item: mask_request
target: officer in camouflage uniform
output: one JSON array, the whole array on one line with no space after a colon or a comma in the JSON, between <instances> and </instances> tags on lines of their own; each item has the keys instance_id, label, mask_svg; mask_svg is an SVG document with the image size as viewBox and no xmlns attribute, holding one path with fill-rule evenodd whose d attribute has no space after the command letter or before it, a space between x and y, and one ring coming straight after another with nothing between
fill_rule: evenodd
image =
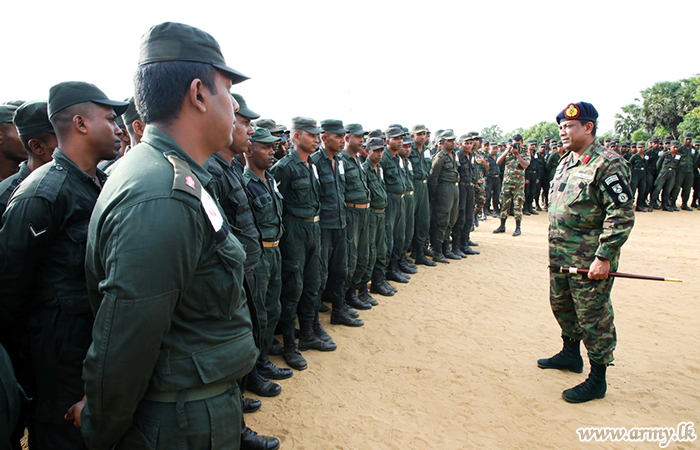
<instances>
[{"instance_id":1,"label":"officer in camouflage uniform","mask_svg":"<svg viewBox=\"0 0 700 450\"><path fill-rule=\"evenodd\" d=\"M633 197L636 193L637 195L636 207L635 211L640 212L647 212L644 208L644 195L646 192L646 175L645 171L646 165L643 156L645 144L642 142L638 142L635 150L634 146L631 151L632 155L629 161L631 168L631 182L630 186Z\"/></svg>"},{"instance_id":2,"label":"officer in camouflage uniform","mask_svg":"<svg viewBox=\"0 0 700 450\"><path fill-rule=\"evenodd\" d=\"M608 272L617 270L621 246L627 241L634 224L634 202L628 184L630 174L628 165L619 154L598 145L595 139L597 112L591 103L582 102L568 105L557 117L564 146L569 152L560 163L550 188L549 225L549 250L551 267L589 268L589 276L573 273L559 273L552 269L550 276L550 304L562 331L564 350L551 358L538 360L538 366L544 369L553 368L582 373L583 365L579 344L582 339L587 349L592 371L586 381L563 392L564 399L570 402L578 403L604 397L606 390L605 374L607 365L612 362L616 341L613 310L610 295L614 279L608 276Z\"/></svg>"},{"instance_id":3,"label":"officer in camouflage uniform","mask_svg":"<svg viewBox=\"0 0 700 450\"><path fill-rule=\"evenodd\" d=\"M455 143L455 136L453 130L447 130L440 135L439 139L444 142L443 148L434 156L428 184L432 208L431 233L431 242L434 254L433 261L443 263L449 263L448 259L458 260L462 259L451 251L447 240L458 218L459 206L459 183L458 162L454 153Z\"/></svg>"},{"instance_id":4,"label":"officer in camouflage uniform","mask_svg":"<svg viewBox=\"0 0 700 450\"><path fill-rule=\"evenodd\" d=\"M497 160L497 164L505 164L504 169L504 177L502 185L501 200L501 225L492 232L497 233L504 233L506 230L505 226L509 210L513 205L516 227L513 236L519 236L521 233L521 226L524 197L525 176L524 171L528 166L530 162L530 158L527 149L523 148L521 135L517 134L513 136L513 142L511 147L500 155Z\"/></svg>"},{"instance_id":5,"label":"officer in camouflage uniform","mask_svg":"<svg viewBox=\"0 0 700 450\"><path fill-rule=\"evenodd\" d=\"M472 154L476 159L477 180L475 184L474 203L474 217L477 218L486 219L485 214L482 214L486 200L485 177L486 171L488 170L486 166L486 154L482 148L482 138L478 136L478 132L473 135L474 142L474 146L472 150ZM476 223L478 227L478 219Z\"/></svg>"}]
</instances>

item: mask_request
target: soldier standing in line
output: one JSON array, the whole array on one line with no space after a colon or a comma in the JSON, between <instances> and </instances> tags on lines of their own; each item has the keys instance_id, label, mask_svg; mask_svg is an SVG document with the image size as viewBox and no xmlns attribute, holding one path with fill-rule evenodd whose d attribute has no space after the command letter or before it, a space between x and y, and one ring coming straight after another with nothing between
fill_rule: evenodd
<instances>
[{"instance_id":1,"label":"soldier standing in line","mask_svg":"<svg viewBox=\"0 0 700 450\"><path fill-rule=\"evenodd\" d=\"M681 156L674 186L671 192L671 196L670 200L673 211L678 211L676 204L678 196L682 189L681 201L682 199L681 209L688 211L692 210L688 205L691 190L693 185L694 171L694 166L696 166L695 155L691 152L692 132L685 132L684 135L683 145L679 148L678 152Z\"/></svg>"},{"instance_id":2,"label":"soldier standing in line","mask_svg":"<svg viewBox=\"0 0 700 450\"><path fill-rule=\"evenodd\" d=\"M513 206L516 226L513 236L519 236L521 233L521 226L524 195L524 188L525 180L524 171L528 166L531 161L526 149L522 148L522 137L519 133L513 136L513 143L510 149L502 153L497 160L497 164L505 163L504 177L501 196L501 225L492 232L497 233L503 233L507 230L505 227L509 209Z\"/></svg>"},{"instance_id":3,"label":"soldier standing in line","mask_svg":"<svg viewBox=\"0 0 700 450\"><path fill-rule=\"evenodd\" d=\"M413 177L415 209L414 232L412 238L408 235L405 239L411 243L411 255L414 259L415 263L427 266L436 266L436 263L426 258L425 250L430 228L430 206L427 182L430 172L432 156L426 145L428 141L428 132L425 125L420 124L412 126L411 135L413 142L410 157L413 173Z\"/></svg>"},{"instance_id":4,"label":"soldier standing in line","mask_svg":"<svg viewBox=\"0 0 700 450\"><path fill-rule=\"evenodd\" d=\"M568 154L559 165L552 183L549 212L549 257L551 266L589 268L588 275L550 272L550 302L553 313L561 328L564 345L562 351L555 356L537 361L539 367L545 369L561 369L579 373L583 372L583 361L580 352L580 340L586 345L591 367L590 374L584 382L561 393L567 402L580 403L604 397L606 392L606 368L612 362L616 341L613 310L610 297L614 279L608 276L609 272L617 270L621 248L628 238L634 224L633 198L628 186L629 167L622 157L612 151L598 145L595 139L597 112L589 102L570 103L557 117L561 136Z\"/></svg>"},{"instance_id":5,"label":"soldier standing in line","mask_svg":"<svg viewBox=\"0 0 700 450\"><path fill-rule=\"evenodd\" d=\"M530 158L530 162L525 171L525 201L523 207L523 214L528 215L539 215L533 209L532 203L533 204L539 188L539 183L538 176L540 159L538 158L537 151L537 141L533 139L528 141L528 154Z\"/></svg>"},{"instance_id":6,"label":"soldier standing in line","mask_svg":"<svg viewBox=\"0 0 700 450\"><path fill-rule=\"evenodd\" d=\"M658 159L656 164L659 171L658 177L655 182L652 198L657 198L661 193L661 208L665 211L673 212L674 209L670 202L670 195L675 184L675 175L680 164L681 156L678 152L680 144L677 140L670 141L670 150L662 154Z\"/></svg>"},{"instance_id":7,"label":"soldier standing in line","mask_svg":"<svg viewBox=\"0 0 700 450\"><path fill-rule=\"evenodd\" d=\"M645 144L641 141L636 144L636 148L632 145L631 156L629 161L631 168L631 183L630 185L632 196L637 195L636 207L635 211L640 212L646 212L646 209L643 208L644 204L644 195L646 191L646 178L645 167L646 165L643 156Z\"/></svg>"},{"instance_id":8,"label":"soldier standing in line","mask_svg":"<svg viewBox=\"0 0 700 450\"><path fill-rule=\"evenodd\" d=\"M458 217L459 207L459 182L458 163L454 154L455 144L455 135L451 129L443 132L440 138L444 143L442 149L434 156L428 184L432 208L431 235L431 242L434 254L433 261L443 263L449 263L448 259L458 260L462 259L452 252L449 247L448 239Z\"/></svg>"}]
</instances>

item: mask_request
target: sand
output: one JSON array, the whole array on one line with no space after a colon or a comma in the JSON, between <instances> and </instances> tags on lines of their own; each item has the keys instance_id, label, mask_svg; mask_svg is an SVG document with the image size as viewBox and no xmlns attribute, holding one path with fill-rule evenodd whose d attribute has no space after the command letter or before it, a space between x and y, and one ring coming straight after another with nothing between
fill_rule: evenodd
<instances>
[{"instance_id":1,"label":"sand","mask_svg":"<svg viewBox=\"0 0 700 450\"><path fill-rule=\"evenodd\" d=\"M548 304L547 213L524 218L522 237L512 237L513 219L509 217L507 234L491 234L499 220L489 217L472 235L482 254L433 268L421 266L418 273L392 297L377 296L380 305L361 314L366 326L357 329L329 324L329 314L322 314L321 321L339 346L335 352L305 351L310 368L280 382L283 389L279 397L263 400L262 410L245 416L247 422L255 431L280 438L283 449L411 449L658 448L655 442L619 443L579 442L576 430L580 427L676 427L679 422L692 422L700 428L700 280L700 240L695 234L700 212L671 212L637 213L637 223L628 242L623 248L619 271L682 278L683 284L617 279L612 293L618 336L615 365L608 369L608 391L605 399L577 405L567 404L560 393L584 380L589 370L587 359L583 374L538 369L536 359L553 355L561 348L560 331ZM667 448L694 448L700 443L673 443ZM281 356L272 360L286 367Z\"/></svg>"}]
</instances>

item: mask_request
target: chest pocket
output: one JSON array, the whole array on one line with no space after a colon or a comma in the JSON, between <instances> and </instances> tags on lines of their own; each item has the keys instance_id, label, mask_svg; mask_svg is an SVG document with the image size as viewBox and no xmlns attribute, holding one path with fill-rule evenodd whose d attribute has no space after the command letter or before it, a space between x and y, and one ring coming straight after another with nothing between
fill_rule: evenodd
<instances>
[{"instance_id":1,"label":"chest pocket","mask_svg":"<svg viewBox=\"0 0 700 450\"><path fill-rule=\"evenodd\" d=\"M239 304L245 301L245 293L243 287L244 270L243 265L246 255L242 244L229 232L225 240L216 245L215 251L221 264L214 263L211 268L211 274L205 279L210 292L203 297L207 299L207 314L220 318L231 319ZM221 269L222 264L225 269Z\"/></svg>"},{"instance_id":2,"label":"chest pocket","mask_svg":"<svg viewBox=\"0 0 700 450\"><path fill-rule=\"evenodd\" d=\"M304 173L295 172L291 181L290 184L294 191L300 196L307 195L311 188L311 182L310 178L308 174Z\"/></svg>"}]
</instances>

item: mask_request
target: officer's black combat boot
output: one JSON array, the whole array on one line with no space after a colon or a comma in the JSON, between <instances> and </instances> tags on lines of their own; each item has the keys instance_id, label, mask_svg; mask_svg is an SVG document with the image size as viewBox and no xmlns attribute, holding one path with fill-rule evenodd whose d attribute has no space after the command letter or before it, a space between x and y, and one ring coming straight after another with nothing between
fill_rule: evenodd
<instances>
[{"instance_id":1,"label":"officer's black combat boot","mask_svg":"<svg viewBox=\"0 0 700 450\"><path fill-rule=\"evenodd\" d=\"M601 399L605 397L607 387L606 380L606 369L608 367L604 364L599 364L590 360L591 370L587 379L582 383L570 389L563 391L562 396L567 402L574 403L580 403L587 402L594 399Z\"/></svg>"},{"instance_id":2,"label":"officer's black combat boot","mask_svg":"<svg viewBox=\"0 0 700 450\"><path fill-rule=\"evenodd\" d=\"M313 331L316 336L321 340L325 342L334 344L332 337L328 334L322 326L319 321L319 314L320 313L316 312L315 317L313 324Z\"/></svg>"},{"instance_id":3,"label":"officer's black combat boot","mask_svg":"<svg viewBox=\"0 0 700 450\"><path fill-rule=\"evenodd\" d=\"M274 437L259 435L246 426L241 432L240 450L278 450L280 447L280 443L278 439Z\"/></svg>"},{"instance_id":4,"label":"officer's black combat boot","mask_svg":"<svg viewBox=\"0 0 700 450\"><path fill-rule=\"evenodd\" d=\"M575 373L582 373L583 369L583 362L580 351L580 341L574 340L566 336L562 336L563 342L563 347L561 351L550 358L540 359L537 362L538 367L545 369L553 369L568 370Z\"/></svg>"},{"instance_id":5,"label":"officer's black combat boot","mask_svg":"<svg viewBox=\"0 0 700 450\"><path fill-rule=\"evenodd\" d=\"M386 271L385 276L387 280L394 281L401 283L409 283L409 278L402 273L400 271L398 267L398 261L391 261Z\"/></svg>"},{"instance_id":6,"label":"officer's black combat boot","mask_svg":"<svg viewBox=\"0 0 700 450\"><path fill-rule=\"evenodd\" d=\"M381 275L373 275L370 287L370 292L378 294L384 296L392 296L396 293L384 285Z\"/></svg>"},{"instance_id":7,"label":"officer's black combat boot","mask_svg":"<svg viewBox=\"0 0 700 450\"><path fill-rule=\"evenodd\" d=\"M352 308L362 310L367 310L371 309L372 305L364 302L357 297L355 293L357 287L353 284L346 292L345 297L345 303Z\"/></svg>"},{"instance_id":8,"label":"officer's black combat boot","mask_svg":"<svg viewBox=\"0 0 700 450\"><path fill-rule=\"evenodd\" d=\"M521 220L516 220L516 228L512 235L514 236L518 236L521 235Z\"/></svg>"},{"instance_id":9,"label":"officer's black combat boot","mask_svg":"<svg viewBox=\"0 0 700 450\"><path fill-rule=\"evenodd\" d=\"M415 250L415 264L418 264L433 267L437 265L436 263L432 261L427 258L425 253L424 248L420 247Z\"/></svg>"},{"instance_id":10,"label":"officer's black combat boot","mask_svg":"<svg viewBox=\"0 0 700 450\"><path fill-rule=\"evenodd\" d=\"M368 290L367 283L360 283L358 286L358 298L362 301L371 305L372 306L377 306L378 304L377 300L373 298L370 294Z\"/></svg>"},{"instance_id":11,"label":"officer's black combat boot","mask_svg":"<svg viewBox=\"0 0 700 450\"><path fill-rule=\"evenodd\" d=\"M355 317L350 316L345 308L343 308L343 300L338 298L338 302L334 302L333 309L331 313L331 318L330 323L336 325L344 325L354 327L364 326L364 322L358 318L359 314ZM302 342L300 337L300 347ZM336 307L336 303L338 304Z\"/></svg>"},{"instance_id":12,"label":"officer's black combat boot","mask_svg":"<svg viewBox=\"0 0 700 450\"><path fill-rule=\"evenodd\" d=\"M277 384L265 378L258 372L256 367L254 367L250 374L248 374L245 386L246 390L252 392L261 397L273 397L279 395L281 392L281 387Z\"/></svg>"},{"instance_id":13,"label":"officer's black combat boot","mask_svg":"<svg viewBox=\"0 0 700 450\"><path fill-rule=\"evenodd\" d=\"M306 361L301 354L297 347L294 335L294 330L290 330L290 331L283 333L284 352L283 355L288 365L294 369L299 370L305 370L308 366Z\"/></svg>"},{"instance_id":14,"label":"officer's black combat boot","mask_svg":"<svg viewBox=\"0 0 700 450\"><path fill-rule=\"evenodd\" d=\"M395 293L398 292L398 289L389 283L388 282L383 274L381 277L381 281L386 288L391 291Z\"/></svg>"},{"instance_id":15,"label":"officer's black combat boot","mask_svg":"<svg viewBox=\"0 0 700 450\"><path fill-rule=\"evenodd\" d=\"M280 368L270 361L268 356L267 351L261 350L261 354L256 363L256 368L259 374L268 379L273 380L280 380L287 379L293 376L293 370L285 368Z\"/></svg>"},{"instance_id":16,"label":"officer's black combat boot","mask_svg":"<svg viewBox=\"0 0 700 450\"><path fill-rule=\"evenodd\" d=\"M323 341L316 336L313 329L313 321L300 321L299 350L304 351L310 349L318 350L323 352L336 350L337 347L335 343ZM332 314L334 313L336 308L334 306Z\"/></svg>"},{"instance_id":17,"label":"officer's black combat boot","mask_svg":"<svg viewBox=\"0 0 700 450\"><path fill-rule=\"evenodd\" d=\"M461 260L461 257L455 254L450 250L449 245L447 242L443 242L442 248L443 250L443 254L446 258L454 260Z\"/></svg>"},{"instance_id":18,"label":"officer's black combat boot","mask_svg":"<svg viewBox=\"0 0 700 450\"><path fill-rule=\"evenodd\" d=\"M506 219L501 219L501 223L499 227L492 232L494 233L504 233L506 230Z\"/></svg>"}]
</instances>

